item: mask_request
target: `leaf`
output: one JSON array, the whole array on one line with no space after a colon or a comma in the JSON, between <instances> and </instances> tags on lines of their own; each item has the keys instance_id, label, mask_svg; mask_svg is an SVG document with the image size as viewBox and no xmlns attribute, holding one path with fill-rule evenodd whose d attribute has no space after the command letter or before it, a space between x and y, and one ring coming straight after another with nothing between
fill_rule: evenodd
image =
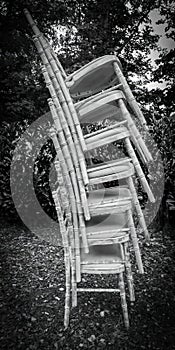
<instances>
[{"instance_id":1,"label":"leaf","mask_svg":"<svg viewBox=\"0 0 175 350\"><path fill-rule=\"evenodd\" d=\"M95 335L91 335L88 339L89 342L93 343L94 342L96 338Z\"/></svg>"}]
</instances>

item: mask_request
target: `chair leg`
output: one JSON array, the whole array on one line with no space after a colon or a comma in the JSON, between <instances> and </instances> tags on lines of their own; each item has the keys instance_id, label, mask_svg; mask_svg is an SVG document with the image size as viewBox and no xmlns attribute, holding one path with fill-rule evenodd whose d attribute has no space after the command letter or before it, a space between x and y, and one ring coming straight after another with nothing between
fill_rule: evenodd
<instances>
[{"instance_id":1,"label":"chair leg","mask_svg":"<svg viewBox=\"0 0 175 350\"><path fill-rule=\"evenodd\" d=\"M145 129L146 131L147 129L147 127L145 119L142 112L139 107L126 80L117 62L114 62L113 67L114 65L114 70L119 81L122 85L124 90L124 94L126 95L127 100L131 107L134 113L138 118Z\"/></svg>"},{"instance_id":2,"label":"chair leg","mask_svg":"<svg viewBox=\"0 0 175 350\"><path fill-rule=\"evenodd\" d=\"M150 238L148 230L146 224L144 216L138 200L137 195L132 178L131 177L127 179L128 186L131 192L134 204L136 210L140 225L143 230L145 237L146 240L149 240Z\"/></svg>"},{"instance_id":3,"label":"chair leg","mask_svg":"<svg viewBox=\"0 0 175 350\"><path fill-rule=\"evenodd\" d=\"M77 305L77 291L76 274L76 268L75 253L74 246L71 250L70 257L71 255L71 280L72 296L72 307L76 307Z\"/></svg>"},{"instance_id":4,"label":"chair leg","mask_svg":"<svg viewBox=\"0 0 175 350\"><path fill-rule=\"evenodd\" d=\"M73 284L72 282L72 306L73 308L77 306L77 285L75 280Z\"/></svg>"},{"instance_id":5,"label":"chair leg","mask_svg":"<svg viewBox=\"0 0 175 350\"><path fill-rule=\"evenodd\" d=\"M131 236L132 241L136 258L138 268L140 273L143 274L144 274L144 271L141 257L140 250L138 243L137 235L136 232L133 220L131 211L129 209L128 214L128 223L130 228Z\"/></svg>"},{"instance_id":6,"label":"chair leg","mask_svg":"<svg viewBox=\"0 0 175 350\"><path fill-rule=\"evenodd\" d=\"M135 300L134 286L132 272L131 267L130 258L128 243L127 241L124 245L125 257L126 271L128 286L130 297L130 301L132 302L136 301Z\"/></svg>"},{"instance_id":7,"label":"chair leg","mask_svg":"<svg viewBox=\"0 0 175 350\"><path fill-rule=\"evenodd\" d=\"M147 194L150 201L154 203L155 201L155 199L148 183L142 169L134 151L134 150L128 137L126 139L125 137L125 142L126 148L130 157L131 157L133 164L136 170L138 176L142 185L143 189Z\"/></svg>"},{"instance_id":8,"label":"chair leg","mask_svg":"<svg viewBox=\"0 0 175 350\"><path fill-rule=\"evenodd\" d=\"M129 327L129 321L128 310L126 300L125 288L124 284L123 273L119 273L119 286L120 292L121 304L123 313L124 323L127 330Z\"/></svg>"},{"instance_id":9,"label":"chair leg","mask_svg":"<svg viewBox=\"0 0 175 350\"><path fill-rule=\"evenodd\" d=\"M72 307L76 307L77 305L77 287L76 276L76 272L75 268L73 269L72 270Z\"/></svg>"},{"instance_id":10,"label":"chair leg","mask_svg":"<svg viewBox=\"0 0 175 350\"><path fill-rule=\"evenodd\" d=\"M70 307L70 260L68 256L65 256L66 278L66 284L65 301L65 307L64 318L64 322L65 330L68 327L69 323Z\"/></svg>"}]
</instances>

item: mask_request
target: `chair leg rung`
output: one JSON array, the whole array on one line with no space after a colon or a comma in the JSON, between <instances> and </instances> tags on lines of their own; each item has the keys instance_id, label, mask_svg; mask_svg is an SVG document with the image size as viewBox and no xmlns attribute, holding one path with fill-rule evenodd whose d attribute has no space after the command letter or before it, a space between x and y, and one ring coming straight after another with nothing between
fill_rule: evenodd
<instances>
[{"instance_id":1,"label":"chair leg rung","mask_svg":"<svg viewBox=\"0 0 175 350\"><path fill-rule=\"evenodd\" d=\"M111 289L107 288L109 289L103 288L77 288L77 291L80 292L120 292L120 289L110 288Z\"/></svg>"}]
</instances>

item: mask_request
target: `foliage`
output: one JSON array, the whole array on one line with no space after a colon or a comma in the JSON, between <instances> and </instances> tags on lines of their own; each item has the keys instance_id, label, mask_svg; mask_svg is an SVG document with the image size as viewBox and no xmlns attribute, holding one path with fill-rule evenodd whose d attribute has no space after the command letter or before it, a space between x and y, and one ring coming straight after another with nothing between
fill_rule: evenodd
<instances>
[{"instance_id":1,"label":"foliage","mask_svg":"<svg viewBox=\"0 0 175 350\"><path fill-rule=\"evenodd\" d=\"M40 29L54 45L57 49L60 59L68 73L78 68L88 61L101 55L115 52L121 60L125 74L132 88L137 100L141 103L142 108L146 107L145 116L163 157L165 168L167 194L173 186L174 167L173 158L174 137L173 130L174 122L170 115L174 110L174 53L173 49L169 51L159 49L161 53L156 66L153 70L149 56L150 50L158 48L158 36L154 34L148 15L151 9L159 9L162 16L161 21L166 24L166 31L167 37L174 38L174 15L172 9L172 1L142 1L132 0L125 2L118 0L89 0L85 2L81 0L57 0L53 1L43 0L34 1L28 0L17 0L13 2L9 0L4 0L0 6L1 34L1 53L0 57L1 79L0 83L1 101L1 119L12 124L2 124L2 135L3 145L1 152L2 173L1 178L1 199L4 203L4 209L12 208L9 183L9 171L13 150L16 144L16 139L26 126L47 111L47 99L48 95L41 75L39 59L32 40L32 31L23 13L24 6L28 8L36 21ZM42 194L44 188L48 187L47 183L46 163L49 169L50 146L46 145L48 152L48 160L41 154L43 170L34 175L34 182L38 184L38 194L43 205L47 207L46 198L50 201L50 195ZM168 82L166 87L163 91L157 88L149 92L145 86L149 81L156 82L162 82L162 78ZM99 151L101 157L104 153L104 149ZM57 27L62 31L58 34Z\"/></svg>"},{"instance_id":2,"label":"foliage","mask_svg":"<svg viewBox=\"0 0 175 350\"><path fill-rule=\"evenodd\" d=\"M16 215L16 210L23 208L24 215L27 216L29 211L36 210L31 191L33 187L37 198L41 206L51 217L54 215L54 207L49 185L50 166L55 155L51 141L48 140L46 130L50 125L49 120L47 125L44 126L44 131L42 127L35 130L28 129L30 131L25 132L26 128L29 127L29 121L25 120L26 121L8 124L4 122L2 126L0 140L2 146L0 153L0 162L2 171L0 177L0 203L1 215L6 216L10 214L13 220ZM13 198L15 198L15 207L13 202L10 188L13 188ZM13 160L13 167L10 169ZM15 147L18 147L16 152Z\"/></svg>"},{"instance_id":3,"label":"foliage","mask_svg":"<svg viewBox=\"0 0 175 350\"><path fill-rule=\"evenodd\" d=\"M4 122L2 125L0 135L0 142L1 146L0 157L1 170L0 179L0 198L1 210L2 214L8 213L12 214L14 210L14 206L12 201L10 187L10 167L13 155L13 152L15 148L15 145L19 138L21 133L23 132L28 124L26 121L20 123L18 122L13 125L9 125L9 124Z\"/></svg>"},{"instance_id":4,"label":"foliage","mask_svg":"<svg viewBox=\"0 0 175 350\"><path fill-rule=\"evenodd\" d=\"M0 38L1 40L0 62L1 74L0 88L1 98L1 119L10 122L27 119L34 120L46 111L47 107L47 94L41 74L40 69L39 62L32 40L31 41L32 35L28 33L28 25L23 12L24 7L27 6L32 9L33 9L36 14L40 13L39 20L42 30L46 25L47 29L47 33L51 31L51 25L55 20L61 6L62 8L61 2L57 1L50 5L52 11L47 11L47 1L25 1L17 0L13 2L9 0L1 2L0 14L1 30ZM54 17L50 15L54 13Z\"/></svg>"},{"instance_id":5,"label":"foliage","mask_svg":"<svg viewBox=\"0 0 175 350\"><path fill-rule=\"evenodd\" d=\"M60 0L52 1L44 1L18 0L14 1L6 0L1 3L1 12L0 16L1 24L1 50L0 65L2 74L0 86L1 96L1 119L8 121L22 120L26 118L34 120L47 110L46 98L47 94L44 86L39 67L38 57L31 39L32 37L32 31L28 24L23 12L24 7L28 8L41 29L47 37L52 37L55 46L61 42L61 59L68 71L73 69L95 57L116 51L121 57L122 61L126 67L125 61L129 62L126 68L132 72L144 72L149 65L149 61L145 58L150 48L155 47L156 43L157 37L153 35L147 16L148 12L157 5L156 1L139 2L139 8L137 1L131 1L129 6L124 2L120 0L86 1L76 0L72 1L68 0L64 2ZM55 29L57 25L64 26L66 34L62 35L59 42ZM147 24L144 30L137 29L144 20ZM136 57L133 52L141 50L143 54Z\"/></svg>"}]
</instances>

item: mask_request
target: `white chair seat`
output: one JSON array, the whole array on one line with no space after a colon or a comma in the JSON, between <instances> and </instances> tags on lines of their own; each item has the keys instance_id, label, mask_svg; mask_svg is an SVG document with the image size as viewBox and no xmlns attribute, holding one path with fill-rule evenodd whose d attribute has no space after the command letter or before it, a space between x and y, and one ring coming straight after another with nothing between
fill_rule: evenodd
<instances>
[{"instance_id":1,"label":"white chair seat","mask_svg":"<svg viewBox=\"0 0 175 350\"><path fill-rule=\"evenodd\" d=\"M132 164L130 163L127 164L123 162L123 163L119 160L115 160L113 161L112 161L104 163L89 167L87 171L88 173L89 179L92 179L102 175L100 174L103 174L103 176L106 176L114 174L116 176L116 180L118 178L120 178L120 172L122 175L125 171L127 173L128 171L128 176L132 175L134 173L134 169ZM127 161L127 158L126 159Z\"/></svg>"},{"instance_id":2,"label":"white chair seat","mask_svg":"<svg viewBox=\"0 0 175 350\"><path fill-rule=\"evenodd\" d=\"M82 249L81 253L81 265L91 264L95 264L104 265L112 263L122 263L122 257L121 248L119 244L115 244L111 245L99 245L91 246L89 250L89 253L87 254L84 253ZM107 266L104 267L107 268Z\"/></svg>"},{"instance_id":3,"label":"white chair seat","mask_svg":"<svg viewBox=\"0 0 175 350\"><path fill-rule=\"evenodd\" d=\"M89 191L88 200L88 205L89 207L96 206L119 201L118 202L129 200L132 198L129 189L125 187L115 186L117 187L109 188L104 188L96 190L93 190Z\"/></svg>"},{"instance_id":4,"label":"white chair seat","mask_svg":"<svg viewBox=\"0 0 175 350\"><path fill-rule=\"evenodd\" d=\"M118 142L116 141L125 140L128 136L129 138L130 134L127 128L123 126L118 126L117 124L112 127L102 129L98 134L92 133L87 135L87 138L85 135L85 139L87 150L92 150L96 148L101 147L105 145L110 144L113 142Z\"/></svg>"},{"instance_id":5,"label":"white chair seat","mask_svg":"<svg viewBox=\"0 0 175 350\"><path fill-rule=\"evenodd\" d=\"M121 111L118 105L117 104L118 99L122 99L121 98L125 100L125 96L121 90L115 90L110 92L106 91L91 97L90 99L87 99L79 102L75 104L75 107L77 111L80 122L88 122L88 123L103 120L108 117L109 118L114 117L116 121L117 120L122 120L121 115Z\"/></svg>"},{"instance_id":6,"label":"white chair seat","mask_svg":"<svg viewBox=\"0 0 175 350\"><path fill-rule=\"evenodd\" d=\"M119 214L115 214L109 215L111 214L101 215L95 216L90 219L92 220L87 221L86 224L86 232L88 235L92 235L97 233L104 234L102 233L106 233L108 234L110 232L115 233L118 229L118 231L123 229L125 230L127 226L127 222L126 215L121 213Z\"/></svg>"},{"instance_id":7,"label":"white chair seat","mask_svg":"<svg viewBox=\"0 0 175 350\"><path fill-rule=\"evenodd\" d=\"M83 94L87 96L92 94L92 90L96 93L116 84L117 84L118 80L113 67L113 62L117 62L121 66L120 62L115 55L107 55L96 59L92 61L87 64L68 76L65 81L67 86L69 89L70 93L73 97L81 95L83 96Z\"/></svg>"}]
</instances>

